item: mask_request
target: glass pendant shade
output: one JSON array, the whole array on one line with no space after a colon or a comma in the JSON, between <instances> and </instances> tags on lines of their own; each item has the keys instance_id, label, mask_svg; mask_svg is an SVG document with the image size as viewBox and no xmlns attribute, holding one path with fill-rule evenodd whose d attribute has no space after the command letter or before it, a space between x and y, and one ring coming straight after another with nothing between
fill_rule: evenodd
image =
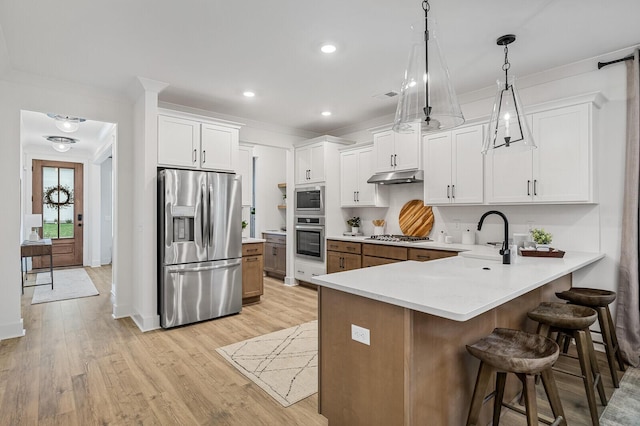
<instances>
[{"instance_id":1,"label":"glass pendant shade","mask_svg":"<svg viewBox=\"0 0 640 426\"><path fill-rule=\"evenodd\" d=\"M80 123L86 121L86 119L77 117L66 116L58 114L50 113L46 113L50 118L54 119L55 125L58 129L64 132L69 133L75 132L79 129Z\"/></svg>"},{"instance_id":2,"label":"glass pendant shade","mask_svg":"<svg viewBox=\"0 0 640 426\"><path fill-rule=\"evenodd\" d=\"M448 69L440 48L437 29L435 21L429 17L428 22L429 38L425 46L425 25L424 20L411 26L412 40L408 65L405 71L394 121L393 130L400 133L412 133L419 123L421 132L425 133L453 128L464 123L464 118L451 81ZM427 103L431 108L428 121L425 109ZM427 51L428 53L428 71L427 68Z\"/></svg>"},{"instance_id":3,"label":"glass pendant shade","mask_svg":"<svg viewBox=\"0 0 640 426\"><path fill-rule=\"evenodd\" d=\"M57 142L53 142L52 145L53 149L59 152L66 152L70 150L71 148L72 147L68 144Z\"/></svg>"},{"instance_id":4,"label":"glass pendant shade","mask_svg":"<svg viewBox=\"0 0 640 426\"><path fill-rule=\"evenodd\" d=\"M509 77L507 81L501 80L497 80L498 88L488 129L483 145L482 154L506 154L528 150L536 148L534 141L529 128L519 96L514 84L515 80L514 77Z\"/></svg>"},{"instance_id":5,"label":"glass pendant shade","mask_svg":"<svg viewBox=\"0 0 640 426\"><path fill-rule=\"evenodd\" d=\"M59 152L66 152L71 149L71 145L79 141L76 139L63 136L43 136L52 143L52 148Z\"/></svg>"}]
</instances>

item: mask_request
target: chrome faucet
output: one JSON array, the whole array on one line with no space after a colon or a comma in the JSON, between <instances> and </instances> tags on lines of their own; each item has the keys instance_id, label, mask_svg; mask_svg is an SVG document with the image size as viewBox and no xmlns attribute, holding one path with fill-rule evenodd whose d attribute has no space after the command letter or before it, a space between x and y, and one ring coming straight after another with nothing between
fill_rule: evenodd
<instances>
[{"instance_id":1,"label":"chrome faucet","mask_svg":"<svg viewBox=\"0 0 640 426\"><path fill-rule=\"evenodd\" d=\"M487 216L493 214L499 215L504 221L504 239L502 247L503 248L499 251L503 258L503 264L510 264L510 259L511 255L508 243L509 230L508 229L508 221L506 217L501 211L492 210L483 214L478 224L477 229L479 232L481 229L484 221Z\"/></svg>"}]
</instances>

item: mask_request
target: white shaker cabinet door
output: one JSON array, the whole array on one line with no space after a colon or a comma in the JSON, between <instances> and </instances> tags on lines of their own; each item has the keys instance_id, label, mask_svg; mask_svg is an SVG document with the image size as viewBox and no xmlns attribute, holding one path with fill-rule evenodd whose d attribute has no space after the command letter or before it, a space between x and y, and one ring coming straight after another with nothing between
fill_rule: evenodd
<instances>
[{"instance_id":1,"label":"white shaker cabinet door","mask_svg":"<svg viewBox=\"0 0 640 426\"><path fill-rule=\"evenodd\" d=\"M395 169L394 164L394 133L390 130L374 134L375 158L375 173L392 171Z\"/></svg>"},{"instance_id":2,"label":"white shaker cabinet door","mask_svg":"<svg viewBox=\"0 0 640 426\"><path fill-rule=\"evenodd\" d=\"M309 183L319 183L325 181L325 146L324 142L319 144L310 146L311 152L311 167L310 178Z\"/></svg>"},{"instance_id":3,"label":"white shaker cabinet door","mask_svg":"<svg viewBox=\"0 0 640 426\"><path fill-rule=\"evenodd\" d=\"M439 205L451 203L452 149L452 140L450 131L442 133L431 134L424 137L424 156L425 172L424 181L424 199L426 205Z\"/></svg>"},{"instance_id":4,"label":"white shaker cabinet door","mask_svg":"<svg viewBox=\"0 0 640 426\"><path fill-rule=\"evenodd\" d=\"M395 153L394 162L396 171L418 169L420 164L420 145L421 139L419 126L414 126L414 133L394 133L395 139L394 145Z\"/></svg>"},{"instance_id":5,"label":"white shaker cabinet door","mask_svg":"<svg viewBox=\"0 0 640 426\"><path fill-rule=\"evenodd\" d=\"M574 106L533 114L533 122L532 131L539 148L533 151L533 164L534 200L538 202L585 202L590 201L590 170L589 113L587 104Z\"/></svg>"},{"instance_id":6,"label":"white shaker cabinet door","mask_svg":"<svg viewBox=\"0 0 640 426\"><path fill-rule=\"evenodd\" d=\"M237 163L238 147L238 129L203 123L201 133L201 168L207 170L227 171L234 172Z\"/></svg>"},{"instance_id":7,"label":"white shaker cabinet door","mask_svg":"<svg viewBox=\"0 0 640 426\"><path fill-rule=\"evenodd\" d=\"M487 201L490 203L519 203L532 201L532 151L520 151L522 152L510 153L508 155L494 154L487 154L486 158L487 168Z\"/></svg>"},{"instance_id":8,"label":"white shaker cabinet door","mask_svg":"<svg viewBox=\"0 0 640 426\"><path fill-rule=\"evenodd\" d=\"M452 136L452 185L451 194L453 202L457 204L481 204L484 200L484 158L481 152L483 139L483 125L459 129L455 129L451 132Z\"/></svg>"},{"instance_id":9,"label":"white shaker cabinet door","mask_svg":"<svg viewBox=\"0 0 640 426\"><path fill-rule=\"evenodd\" d=\"M307 146L308 147L295 148L295 180L296 184L301 184L308 183L310 178L311 162L311 149Z\"/></svg>"},{"instance_id":10,"label":"white shaker cabinet door","mask_svg":"<svg viewBox=\"0 0 640 426\"><path fill-rule=\"evenodd\" d=\"M358 151L349 151L340 154L340 203L342 207L350 207L357 206L358 176Z\"/></svg>"},{"instance_id":11,"label":"white shaker cabinet door","mask_svg":"<svg viewBox=\"0 0 640 426\"><path fill-rule=\"evenodd\" d=\"M362 206L375 206L379 204L378 195L378 189L377 185L367 183L367 181L373 174L373 148L361 149L358 153L357 170L357 185L358 185L356 197L359 205Z\"/></svg>"},{"instance_id":12,"label":"white shaker cabinet door","mask_svg":"<svg viewBox=\"0 0 640 426\"><path fill-rule=\"evenodd\" d=\"M188 168L196 168L199 166L200 154L200 123L195 121L174 117L158 115L158 164L162 165L183 167Z\"/></svg>"}]
</instances>

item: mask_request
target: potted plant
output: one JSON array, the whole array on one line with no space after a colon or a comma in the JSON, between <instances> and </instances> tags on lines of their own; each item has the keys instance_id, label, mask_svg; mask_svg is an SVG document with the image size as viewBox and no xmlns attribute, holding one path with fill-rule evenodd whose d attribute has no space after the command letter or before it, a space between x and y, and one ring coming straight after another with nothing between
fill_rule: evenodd
<instances>
[{"instance_id":1,"label":"potted plant","mask_svg":"<svg viewBox=\"0 0 640 426\"><path fill-rule=\"evenodd\" d=\"M242 226L242 227L243 232L248 225L248 222L244 220L243 220L241 224Z\"/></svg>"},{"instance_id":2,"label":"potted plant","mask_svg":"<svg viewBox=\"0 0 640 426\"><path fill-rule=\"evenodd\" d=\"M361 222L360 218L355 216L347 220L347 223L350 227L351 225L352 233L356 235L359 231L359 229Z\"/></svg>"},{"instance_id":3,"label":"potted plant","mask_svg":"<svg viewBox=\"0 0 640 426\"><path fill-rule=\"evenodd\" d=\"M548 248L550 243L552 242L552 234L547 232L543 229L534 228L530 230L533 240L536 244L536 248Z\"/></svg>"}]
</instances>

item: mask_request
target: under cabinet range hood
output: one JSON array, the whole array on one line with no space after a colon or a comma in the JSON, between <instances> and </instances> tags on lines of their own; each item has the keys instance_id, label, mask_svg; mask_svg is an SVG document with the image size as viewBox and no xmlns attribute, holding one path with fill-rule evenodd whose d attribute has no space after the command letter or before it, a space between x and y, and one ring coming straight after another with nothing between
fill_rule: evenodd
<instances>
[{"instance_id":1,"label":"under cabinet range hood","mask_svg":"<svg viewBox=\"0 0 640 426\"><path fill-rule=\"evenodd\" d=\"M423 182L424 178L424 172L421 170L410 170L408 171L403 171L379 173L375 174L367 180L367 183L378 184L399 184L406 183Z\"/></svg>"}]
</instances>

